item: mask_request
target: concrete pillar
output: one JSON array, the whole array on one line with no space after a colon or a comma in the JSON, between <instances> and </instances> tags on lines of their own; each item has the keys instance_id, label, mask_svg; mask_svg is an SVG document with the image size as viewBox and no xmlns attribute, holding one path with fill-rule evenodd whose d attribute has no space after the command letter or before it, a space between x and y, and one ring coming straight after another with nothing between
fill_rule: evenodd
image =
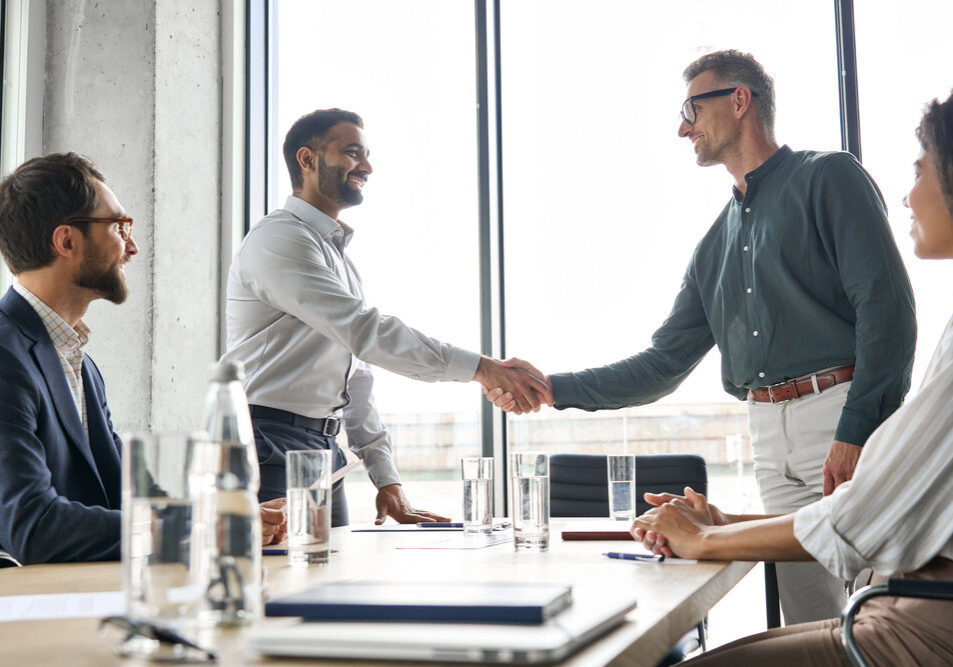
<instances>
[{"instance_id":1,"label":"concrete pillar","mask_svg":"<svg viewBox=\"0 0 953 667\"><path fill-rule=\"evenodd\" d=\"M128 302L119 306L97 300L85 318L92 331L88 351L102 370L116 429L190 430L198 427L208 367L218 354L221 176L221 25L218 1L195 3L176 0L138 0L134 2L49 1L47 7L47 48L43 138L44 152L73 150L93 158L135 222L133 233L141 251L126 268L131 293Z\"/></svg>"}]
</instances>

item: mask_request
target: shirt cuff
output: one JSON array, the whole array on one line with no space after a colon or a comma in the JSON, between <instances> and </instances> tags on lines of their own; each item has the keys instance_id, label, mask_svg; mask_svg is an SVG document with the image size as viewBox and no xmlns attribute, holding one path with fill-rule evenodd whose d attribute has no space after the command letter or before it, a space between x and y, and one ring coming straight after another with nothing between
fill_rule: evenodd
<instances>
[{"instance_id":1,"label":"shirt cuff","mask_svg":"<svg viewBox=\"0 0 953 667\"><path fill-rule=\"evenodd\" d=\"M448 381L467 382L472 381L477 370L481 357L479 354L453 346L450 361L440 381Z\"/></svg>"},{"instance_id":2,"label":"shirt cuff","mask_svg":"<svg viewBox=\"0 0 953 667\"><path fill-rule=\"evenodd\" d=\"M362 453L362 462L372 482L378 489L391 484L400 484L401 480L391 455L388 447L386 451L376 448L370 448Z\"/></svg>"},{"instance_id":3,"label":"shirt cuff","mask_svg":"<svg viewBox=\"0 0 953 667\"><path fill-rule=\"evenodd\" d=\"M879 425L879 423L850 410L849 408L842 409L842 412L835 433L835 440L859 446L863 446L869 437Z\"/></svg>"},{"instance_id":4,"label":"shirt cuff","mask_svg":"<svg viewBox=\"0 0 953 667\"><path fill-rule=\"evenodd\" d=\"M828 571L844 580L853 579L867 564L866 560L849 544L839 535L831 517L831 513L837 498L849 488L851 482L845 482L837 488L833 494L799 509L794 515L794 536L805 550Z\"/></svg>"},{"instance_id":5,"label":"shirt cuff","mask_svg":"<svg viewBox=\"0 0 953 667\"><path fill-rule=\"evenodd\" d=\"M549 377L551 383L554 400L554 408L559 410L569 407L576 407L579 403L575 395L575 383L572 373L551 374Z\"/></svg>"}]
</instances>

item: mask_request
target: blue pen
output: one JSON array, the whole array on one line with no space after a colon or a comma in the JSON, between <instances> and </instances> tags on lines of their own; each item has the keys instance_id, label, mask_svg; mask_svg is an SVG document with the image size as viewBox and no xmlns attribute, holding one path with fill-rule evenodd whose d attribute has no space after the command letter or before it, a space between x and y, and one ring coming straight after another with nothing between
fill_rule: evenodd
<instances>
[{"instance_id":1,"label":"blue pen","mask_svg":"<svg viewBox=\"0 0 953 667\"><path fill-rule=\"evenodd\" d=\"M279 548L262 548L262 554L267 556L268 555L287 555L287 549Z\"/></svg>"},{"instance_id":2,"label":"blue pen","mask_svg":"<svg viewBox=\"0 0 953 667\"><path fill-rule=\"evenodd\" d=\"M417 527L434 528L463 528L463 523L443 522L423 522L421 523L417 523Z\"/></svg>"},{"instance_id":3,"label":"blue pen","mask_svg":"<svg viewBox=\"0 0 953 667\"><path fill-rule=\"evenodd\" d=\"M602 553L603 556L614 559L618 559L649 562L662 562L666 559L664 555L643 554L616 552Z\"/></svg>"}]
</instances>

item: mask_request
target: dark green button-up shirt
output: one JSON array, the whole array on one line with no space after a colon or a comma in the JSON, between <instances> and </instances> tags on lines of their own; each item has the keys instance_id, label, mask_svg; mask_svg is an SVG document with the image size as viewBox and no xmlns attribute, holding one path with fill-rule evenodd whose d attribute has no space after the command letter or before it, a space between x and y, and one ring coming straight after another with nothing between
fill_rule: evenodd
<instances>
[{"instance_id":1,"label":"dark green button-up shirt","mask_svg":"<svg viewBox=\"0 0 953 667\"><path fill-rule=\"evenodd\" d=\"M855 363L854 377L834 438L862 446L871 432L899 406L909 387L916 335L914 300L909 280L890 229L883 199L875 183L850 154L793 151L785 145L755 170L746 175L746 194L733 187L733 196L695 250L670 315L653 335L651 348L608 366L551 376L557 408L610 409L649 403L672 392L716 343L721 351L723 386L729 394L744 399L748 391L831 367Z\"/></svg>"}]
</instances>

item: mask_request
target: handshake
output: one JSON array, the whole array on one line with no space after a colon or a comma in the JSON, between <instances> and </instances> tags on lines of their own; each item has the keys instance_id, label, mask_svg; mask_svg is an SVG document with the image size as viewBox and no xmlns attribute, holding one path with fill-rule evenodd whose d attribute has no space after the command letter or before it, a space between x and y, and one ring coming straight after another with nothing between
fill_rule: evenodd
<instances>
[{"instance_id":1,"label":"handshake","mask_svg":"<svg viewBox=\"0 0 953 667\"><path fill-rule=\"evenodd\" d=\"M519 414L538 411L542 403L553 407L554 399L550 379L531 364L518 358L512 358L502 361L483 356L473 379L481 384L487 400L504 411Z\"/></svg>"}]
</instances>

